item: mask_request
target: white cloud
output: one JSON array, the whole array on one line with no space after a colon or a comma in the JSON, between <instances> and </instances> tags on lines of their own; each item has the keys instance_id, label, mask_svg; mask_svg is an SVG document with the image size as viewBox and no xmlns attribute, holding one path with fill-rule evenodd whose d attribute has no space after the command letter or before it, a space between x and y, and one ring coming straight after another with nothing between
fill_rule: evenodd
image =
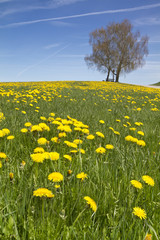
<instances>
[{"instance_id":1,"label":"white cloud","mask_svg":"<svg viewBox=\"0 0 160 240\"><path fill-rule=\"evenodd\" d=\"M151 26L156 25L160 25L160 18L158 17L149 17L145 18L141 18L134 20L133 24L137 26L146 25L153 25Z\"/></svg>"},{"instance_id":2,"label":"white cloud","mask_svg":"<svg viewBox=\"0 0 160 240\"><path fill-rule=\"evenodd\" d=\"M63 27L71 27L76 25L72 23L69 23L61 21L54 21L50 23L54 26Z\"/></svg>"},{"instance_id":3,"label":"white cloud","mask_svg":"<svg viewBox=\"0 0 160 240\"><path fill-rule=\"evenodd\" d=\"M44 49L47 49L48 50L52 48L55 48L61 45L58 43L53 43L55 44L51 44L44 47Z\"/></svg>"},{"instance_id":4,"label":"white cloud","mask_svg":"<svg viewBox=\"0 0 160 240\"><path fill-rule=\"evenodd\" d=\"M21 26L32 24L40 23L42 22L57 21L59 20L70 19L84 17L97 15L110 14L121 13L128 12L132 12L136 11L145 10L149 9L156 8L160 7L160 3L156 3L158 4L146 5L138 7L122 9L113 10L109 10L97 12L92 12L81 14L74 15L64 16L53 18L49 18L33 20L30 21L20 22L11 23L6 25L0 25L0 28L16 27Z\"/></svg>"}]
</instances>

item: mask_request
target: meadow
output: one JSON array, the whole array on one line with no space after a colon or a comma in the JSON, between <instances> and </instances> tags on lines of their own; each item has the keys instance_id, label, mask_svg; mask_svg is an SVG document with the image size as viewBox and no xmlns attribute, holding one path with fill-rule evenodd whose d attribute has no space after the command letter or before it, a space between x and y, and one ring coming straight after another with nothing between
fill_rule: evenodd
<instances>
[{"instance_id":1,"label":"meadow","mask_svg":"<svg viewBox=\"0 0 160 240\"><path fill-rule=\"evenodd\" d=\"M143 240L160 239L160 111L160 89L148 88L117 83L95 82L69 82L60 82L0 83L0 180L1 184L0 199L0 239L33 240L68 240L72 239L85 240Z\"/></svg>"}]
</instances>

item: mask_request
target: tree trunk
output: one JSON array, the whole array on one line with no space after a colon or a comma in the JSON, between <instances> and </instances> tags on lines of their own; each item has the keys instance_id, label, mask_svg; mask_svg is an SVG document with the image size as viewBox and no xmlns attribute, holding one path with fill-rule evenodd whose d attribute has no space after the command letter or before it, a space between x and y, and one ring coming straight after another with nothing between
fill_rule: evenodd
<instances>
[{"instance_id":1,"label":"tree trunk","mask_svg":"<svg viewBox=\"0 0 160 240\"><path fill-rule=\"evenodd\" d=\"M109 81L110 70L109 68L107 75L106 81Z\"/></svg>"},{"instance_id":2,"label":"tree trunk","mask_svg":"<svg viewBox=\"0 0 160 240\"><path fill-rule=\"evenodd\" d=\"M114 82L119 82L119 77L121 69L121 65L120 63L117 69L116 76L116 81Z\"/></svg>"},{"instance_id":3,"label":"tree trunk","mask_svg":"<svg viewBox=\"0 0 160 240\"><path fill-rule=\"evenodd\" d=\"M114 82L119 82L119 73L117 73L116 76L116 81Z\"/></svg>"}]
</instances>

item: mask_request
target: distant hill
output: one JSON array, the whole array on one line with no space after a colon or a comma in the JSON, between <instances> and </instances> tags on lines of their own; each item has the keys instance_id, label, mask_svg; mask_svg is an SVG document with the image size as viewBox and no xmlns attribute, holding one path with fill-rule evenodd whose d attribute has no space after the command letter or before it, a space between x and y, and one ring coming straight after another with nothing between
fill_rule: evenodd
<instances>
[{"instance_id":1,"label":"distant hill","mask_svg":"<svg viewBox=\"0 0 160 240\"><path fill-rule=\"evenodd\" d=\"M150 86L160 86L160 82L154 84L150 84Z\"/></svg>"}]
</instances>

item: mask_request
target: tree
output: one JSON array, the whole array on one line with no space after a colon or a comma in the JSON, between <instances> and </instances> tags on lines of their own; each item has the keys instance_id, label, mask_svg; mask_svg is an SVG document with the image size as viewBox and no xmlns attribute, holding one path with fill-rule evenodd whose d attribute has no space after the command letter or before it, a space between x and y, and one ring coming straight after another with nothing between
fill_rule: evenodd
<instances>
[{"instance_id":1,"label":"tree","mask_svg":"<svg viewBox=\"0 0 160 240\"><path fill-rule=\"evenodd\" d=\"M139 31L133 32L133 27L128 20L124 20L123 22L119 23L112 23L105 28L97 29L90 33L90 37L89 42L92 47L93 54L85 57L85 60L88 66L91 67L95 66L98 70L106 73L107 71L107 76L106 81L110 80L109 79L110 73L116 76L116 82L118 82L120 74L124 73L128 73L138 68L143 66L145 62L144 58L148 53L148 36L143 36L141 37Z\"/></svg>"}]
</instances>

